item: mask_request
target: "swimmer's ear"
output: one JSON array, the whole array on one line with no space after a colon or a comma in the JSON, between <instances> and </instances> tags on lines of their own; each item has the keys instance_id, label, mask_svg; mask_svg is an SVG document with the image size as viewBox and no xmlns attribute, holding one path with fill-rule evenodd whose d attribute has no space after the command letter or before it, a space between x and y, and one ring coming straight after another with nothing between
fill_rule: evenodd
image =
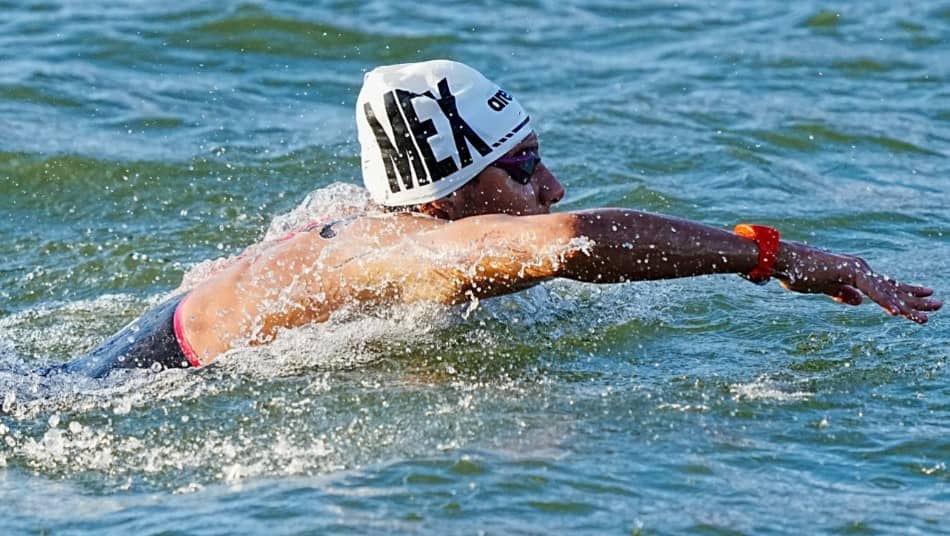
<instances>
[{"instance_id":1,"label":"swimmer's ear","mask_svg":"<svg viewBox=\"0 0 950 536\"><path fill-rule=\"evenodd\" d=\"M416 211L439 219L448 220L452 219L451 217L452 207L444 202L445 198L422 204L417 207Z\"/></svg>"}]
</instances>

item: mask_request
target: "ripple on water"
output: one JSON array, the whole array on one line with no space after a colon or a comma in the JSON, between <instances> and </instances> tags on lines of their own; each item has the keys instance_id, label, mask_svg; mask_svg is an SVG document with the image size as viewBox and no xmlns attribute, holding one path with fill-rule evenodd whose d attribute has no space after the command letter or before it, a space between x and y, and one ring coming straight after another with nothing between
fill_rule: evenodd
<instances>
[{"instance_id":1,"label":"ripple on water","mask_svg":"<svg viewBox=\"0 0 950 536\"><path fill-rule=\"evenodd\" d=\"M615 205L671 213L721 225L749 219L771 223L790 238L866 256L895 275L945 288L948 242L946 56L948 9L942 2L823 5L813 3L648 4L613 0L543 5L454 5L449 11L400 2L335 2L327 7L263 0L237 5L214 1L192 6L0 1L0 212L0 465L1 531L204 531L224 520L238 533L266 533L283 521L313 532L524 533L927 533L947 531L947 335L942 315L922 328L882 316L872 304L853 309L724 276L607 288L555 282L511 298L482 302L474 311L403 311L288 333L273 347L235 351L207 370L120 374L102 381L27 375L32 366L60 361L91 346L176 286L183 272L201 279L204 259L234 256L246 245L316 219L327 205L297 202L322 184L359 177L360 165L351 112L361 73L379 63L448 56L470 62L518 94L544 135L545 160L568 187L567 209ZM341 189L335 199L341 214L366 198Z\"/></svg>"},{"instance_id":2,"label":"ripple on water","mask_svg":"<svg viewBox=\"0 0 950 536\"><path fill-rule=\"evenodd\" d=\"M80 108L84 105L82 102L64 95L59 95L52 91L36 87L20 85L12 86L0 86L0 102L7 100L15 101L30 104L47 105L55 107L72 108Z\"/></svg>"},{"instance_id":3,"label":"ripple on water","mask_svg":"<svg viewBox=\"0 0 950 536\"><path fill-rule=\"evenodd\" d=\"M826 10L821 10L808 18L803 23L804 26L812 28L833 28L838 26L842 23L841 14L838 12Z\"/></svg>"},{"instance_id":4,"label":"ripple on water","mask_svg":"<svg viewBox=\"0 0 950 536\"><path fill-rule=\"evenodd\" d=\"M846 146L869 145L897 153L906 153L933 156L945 156L937 151L921 147L909 142L881 135L869 134L852 134L824 124L816 123L796 123L780 130L752 131L748 134L778 149L776 153L786 153L788 149L804 152L814 152L827 149L827 144L838 144Z\"/></svg>"},{"instance_id":5,"label":"ripple on water","mask_svg":"<svg viewBox=\"0 0 950 536\"><path fill-rule=\"evenodd\" d=\"M441 47L456 41L452 35L430 35L418 37L403 35L385 35L349 29L328 24L301 20L300 18L277 15L263 8L244 4L232 12L211 21L205 22L169 36L169 42L178 48L195 50L208 49L217 51L224 50L241 53L254 53L293 58L310 58L333 59L348 55L385 62L396 62L409 59L434 48Z\"/></svg>"}]
</instances>

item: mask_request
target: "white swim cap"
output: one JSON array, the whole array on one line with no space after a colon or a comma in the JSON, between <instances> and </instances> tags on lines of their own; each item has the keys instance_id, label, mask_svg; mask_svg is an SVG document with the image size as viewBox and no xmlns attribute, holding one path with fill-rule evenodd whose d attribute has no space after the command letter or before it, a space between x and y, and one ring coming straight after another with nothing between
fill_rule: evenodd
<instances>
[{"instance_id":1,"label":"white swim cap","mask_svg":"<svg viewBox=\"0 0 950 536\"><path fill-rule=\"evenodd\" d=\"M470 66L448 60L433 61L379 67L366 74L356 105L358 134L361 147L363 180L374 201L385 206L402 206L428 202L446 196L460 187L514 147L531 131L527 114L514 98Z\"/></svg>"}]
</instances>

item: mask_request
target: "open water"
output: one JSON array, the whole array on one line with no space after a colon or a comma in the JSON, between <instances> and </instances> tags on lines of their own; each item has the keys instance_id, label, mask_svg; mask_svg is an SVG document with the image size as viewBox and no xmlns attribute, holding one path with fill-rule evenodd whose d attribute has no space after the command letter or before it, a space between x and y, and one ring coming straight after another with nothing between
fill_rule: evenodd
<instances>
[{"instance_id":1,"label":"open water","mask_svg":"<svg viewBox=\"0 0 950 536\"><path fill-rule=\"evenodd\" d=\"M485 301L476 309L402 311L286 333L273 347L239 351L206 370L119 374L104 380L41 381L27 371L78 355L162 298L211 259L229 256L262 239L278 215L359 201L360 191L331 183L359 181L353 107L363 73L375 65L444 57L469 62L518 96L536 122L546 161L569 189L561 209L618 206L664 212L727 227L740 220L773 224L787 237L862 256L894 277L950 292L950 7L946 2L629 2L625 0L469 2L336 1L142 2L0 0L0 513L0 534L373 534L929 534L950 533L950 323L944 310L923 327L887 316L873 304L852 308L727 276L605 287L558 281L517 296Z\"/></svg>"}]
</instances>

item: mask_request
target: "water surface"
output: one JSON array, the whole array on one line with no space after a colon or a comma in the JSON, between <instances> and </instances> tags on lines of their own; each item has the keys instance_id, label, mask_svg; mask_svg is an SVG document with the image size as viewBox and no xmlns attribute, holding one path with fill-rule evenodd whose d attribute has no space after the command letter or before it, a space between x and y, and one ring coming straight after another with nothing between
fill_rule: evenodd
<instances>
[{"instance_id":1,"label":"water surface","mask_svg":"<svg viewBox=\"0 0 950 536\"><path fill-rule=\"evenodd\" d=\"M664 212L727 227L741 220L775 225L789 238L860 255L886 273L948 293L950 248L950 8L942 2L866 2L832 10L822 2L636 3L613 0L425 4L390 2L262 2L0 2L0 365L0 464L0 530L5 533L310 533L909 534L950 533L948 322L939 312L925 328L888 317L872 304L854 309L725 276L605 287L557 281L520 295L483 302L475 311L398 311L290 332L272 347L239 351L205 370L119 374L102 381L65 379L43 382L25 372L81 353L148 308L204 261L235 254L263 238L274 220L337 181L358 183L360 167L352 111L363 73L379 64L447 57L470 63L517 95L536 122L545 160L568 188L562 209L616 206Z\"/></svg>"}]
</instances>

